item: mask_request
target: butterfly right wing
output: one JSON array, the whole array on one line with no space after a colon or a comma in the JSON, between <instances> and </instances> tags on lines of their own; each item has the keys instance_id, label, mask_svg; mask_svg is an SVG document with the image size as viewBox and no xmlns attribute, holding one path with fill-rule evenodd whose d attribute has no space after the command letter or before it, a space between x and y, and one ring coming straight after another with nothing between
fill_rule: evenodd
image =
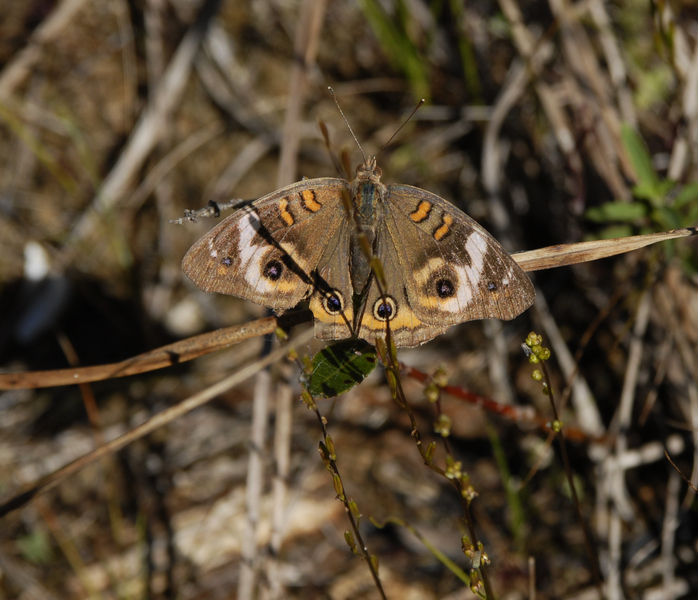
<instances>
[{"instance_id":1,"label":"butterfly right wing","mask_svg":"<svg viewBox=\"0 0 698 600\"><path fill-rule=\"evenodd\" d=\"M183 271L198 287L207 292L235 295L277 310L285 310L294 306L314 289L319 264L326 253L327 242L336 237L346 219L341 196L350 185L343 179L321 178L302 181L269 194L238 210L224 220L193 245L184 257L182 265Z\"/></svg>"}]
</instances>

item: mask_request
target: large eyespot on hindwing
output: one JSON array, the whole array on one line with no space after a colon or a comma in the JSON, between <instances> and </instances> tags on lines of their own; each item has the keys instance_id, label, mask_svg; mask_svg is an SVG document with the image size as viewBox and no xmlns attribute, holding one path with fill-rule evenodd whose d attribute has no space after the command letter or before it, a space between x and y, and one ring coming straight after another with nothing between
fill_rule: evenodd
<instances>
[{"instance_id":1,"label":"large eyespot on hindwing","mask_svg":"<svg viewBox=\"0 0 698 600\"><path fill-rule=\"evenodd\" d=\"M460 278L456 270L442 259L431 259L424 267L415 273L416 279L422 283L424 293L429 297L442 301L446 301L457 296L459 290Z\"/></svg>"},{"instance_id":2,"label":"large eyespot on hindwing","mask_svg":"<svg viewBox=\"0 0 698 600\"><path fill-rule=\"evenodd\" d=\"M344 307L344 301L343 296L338 290L332 290L332 291L323 295L322 304L324 311L331 315L338 315L343 313Z\"/></svg>"},{"instance_id":3,"label":"large eyespot on hindwing","mask_svg":"<svg viewBox=\"0 0 698 600\"><path fill-rule=\"evenodd\" d=\"M388 295L383 298L379 298L374 304L373 309L373 315L376 320L384 322L393 320L397 315L398 308L394 299Z\"/></svg>"},{"instance_id":4,"label":"large eyespot on hindwing","mask_svg":"<svg viewBox=\"0 0 698 600\"><path fill-rule=\"evenodd\" d=\"M414 271L414 278L419 290L418 300L423 309L455 314L463 310L468 304L473 294L472 285L477 283L471 275L470 266L467 260L462 260L466 266L461 266L447 263L444 259L434 257L429 260L420 268Z\"/></svg>"},{"instance_id":5,"label":"large eyespot on hindwing","mask_svg":"<svg viewBox=\"0 0 698 600\"><path fill-rule=\"evenodd\" d=\"M278 281L282 277L284 270L284 266L280 261L276 259L272 259L265 264L262 271L262 275L267 279L271 281Z\"/></svg>"},{"instance_id":6,"label":"large eyespot on hindwing","mask_svg":"<svg viewBox=\"0 0 698 600\"><path fill-rule=\"evenodd\" d=\"M452 279L448 278L448 276L442 276L437 279L434 284L434 290L437 296L441 299L446 299L451 297L455 295L456 290L456 286Z\"/></svg>"}]
</instances>

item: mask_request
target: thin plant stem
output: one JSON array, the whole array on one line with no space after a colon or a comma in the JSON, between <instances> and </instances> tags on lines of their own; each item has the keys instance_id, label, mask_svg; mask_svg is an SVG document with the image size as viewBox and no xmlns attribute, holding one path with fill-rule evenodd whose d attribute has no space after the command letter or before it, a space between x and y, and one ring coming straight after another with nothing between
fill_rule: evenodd
<instances>
[{"instance_id":1,"label":"thin plant stem","mask_svg":"<svg viewBox=\"0 0 698 600\"><path fill-rule=\"evenodd\" d=\"M582 515L580 502L577 494L563 433L561 430L556 432L556 436L559 442L563 464L568 483L579 522L582 528L586 548L591 566L596 588L597 588L600 598L604 598L602 583L598 561L595 553L591 535L586 522ZM559 424L561 423L555 402L552 387L549 383L550 379L545 361L541 361L540 364L546 384L547 394L549 398L555 422Z\"/></svg>"},{"instance_id":2,"label":"thin plant stem","mask_svg":"<svg viewBox=\"0 0 698 600\"><path fill-rule=\"evenodd\" d=\"M340 473L336 463L336 457L334 454L334 445L327 431L327 421L320 412L317 403L313 402L311 408L315 413L323 433L324 443L324 449L321 445L320 453L328 468L332 474L335 481L335 488L338 493L338 497L343 503L355 537L358 543L358 548L361 555L365 560L375 584L383 600L387 600L376 566L360 533L357 521L354 517L354 512L347 497Z\"/></svg>"}]
</instances>

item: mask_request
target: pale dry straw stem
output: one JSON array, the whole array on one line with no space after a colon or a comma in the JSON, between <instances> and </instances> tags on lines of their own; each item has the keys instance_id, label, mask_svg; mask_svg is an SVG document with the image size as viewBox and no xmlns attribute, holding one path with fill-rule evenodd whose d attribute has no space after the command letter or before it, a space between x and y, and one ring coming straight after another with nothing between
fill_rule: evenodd
<instances>
[{"instance_id":1,"label":"pale dry straw stem","mask_svg":"<svg viewBox=\"0 0 698 600\"><path fill-rule=\"evenodd\" d=\"M112 454L118 450L210 401L212 399L245 381L270 365L284 358L292 349L304 346L313 338L313 330L311 328L293 337L287 346L275 350L266 356L242 367L224 379L184 400L178 404L155 415L145 422L102 446L61 468L44 478L29 490L3 503L0 507L0 516L21 507L34 497L54 488L65 478L104 456Z\"/></svg>"},{"instance_id":2,"label":"pale dry straw stem","mask_svg":"<svg viewBox=\"0 0 698 600\"><path fill-rule=\"evenodd\" d=\"M230 163L214 184L212 191L207 195L216 202L228 197L230 192L255 165L268 153L271 148L271 144L262 137L255 137L246 144Z\"/></svg>"},{"instance_id":3,"label":"pale dry straw stem","mask_svg":"<svg viewBox=\"0 0 698 600\"><path fill-rule=\"evenodd\" d=\"M555 359L559 365L565 380L570 381L576 370L576 367L572 353L570 352L550 311L546 300L541 291L537 290L536 299L533 308L545 331L545 335L551 346ZM591 391L585 379L577 373L571 385L572 389L571 398L579 428L591 437L601 437L605 431L599 411Z\"/></svg>"},{"instance_id":4,"label":"pale dry straw stem","mask_svg":"<svg viewBox=\"0 0 698 600\"><path fill-rule=\"evenodd\" d=\"M610 102L610 86L601 70L591 42L585 30L581 25L571 6L567 0L549 0L550 7L560 26L560 37L566 65L568 65L572 73L593 93L594 101L585 103L586 107L598 108L598 118L594 119L595 128L599 130L598 135L602 138L608 138L611 143L605 150L614 164L619 164L624 174L630 177L634 172L622 145L620 120L617 109Z\"/></svg>"},{"instance_id":5,"label":"pale dry straw stem","mask_svg":"<svg viewBox=\"0 0 698 600\"><path fill-rule=\"evenodd\" d=\"M546 83L538 79L539 72L545 63L553 57L553 50L552 43L548 41L538 41L533 33L528 29L523 21L523 16L518 5L511 0L500 0L500 5L507 18L512 24L513 38L517 49L525 61L529 72L528 76L533 79L535 91L549 119L558 144L572 166L577 171L581 170L581 159L576 150L574 139L567 118L550 88Z\"/></svg>"},{"instance_id":6,"label":"pale dry straw stem","mask_svg":"<svg viewBox=\"0 0 698 600\"><path fill-rule=\"evenodd\" d=\"M651 293L645 289L639 302L633 329L625 375L617 416L618 433L616 437L614 457L616 462L620 462L620 457L627 452L627 433L631 426L633 404L644 344L643 339L648 326L651 303ZM609 600L619 600L623 597L621 569L622 521L631 522L634 517L634 510L627 493L623 469L614 468L610 465L603 465L608 478L608 491L613 504L611 508L608 540L609 554L607 589Z\"/></svg>"},{"instance_id":7,"label":"pale dry straw stem","mask_svg":"<svg viewBox=\"0 0 698 600\"><path fill-rule=\"evenodd\" d=\"M499 0L499 4L505 16L512 26L512 34L515 45L522 56L526 61L531 61L536 50L536 38L528 29L523 20L523 15L517 3L513 0Z\"/></svg>"},{"instance_id":8,"label":"pale dry straw stem","mask_svg":"<svg viewBox=\"0 0 698 600\"><path fill-rule=\"evenodd\" d=\"M671 31L671 40L673 45L670 51L673 59L673 63L679 79L685 79L690 68L690 51L687 37L681 26L681 23L676 20L672 8L671 3L654 0L651 2L657 11L654 19L659 21L662 27L665 32Z\"/></svg>"},{"instance_id":9,"label":"pale dry straw stem","mask_svg":"<svg viewBox=\"0 0 698 600\"><path fill-rule=\"evenodd\" d=\"M292 183L296 179L297 163L297 158L301 135L301 115L308 84L308 69L315 62L326 5L326 0L303 0L295 40L289 93L284 124L282 134L282 142L277 181L278 187Z\"/></svg>"},{"instance_id":10,"label":"pale dry straw stem","mask_svg":"<svg viewBox=\"0 0 698 600\"><path fill-rule=\"evenodd\" d=\"M517 61L507 74L507 83L498 98L486 129L483 145L482 174L483 184L489 195L489 212L500 240L506 248L513 249L509 234L510 228L510 219L500 196L504 158L499 133L506 117L522 96L529 79L529 75L523 62ZM495 388L498 400L506 404L513 404L515 396L507 373L508 353L501 322L487 320L484 324L485 334L494 342L488 346L488 366L489 378Z\"/></svg>"},{"instance_id":11,"label":"pale dry straw stem","mask_svg":"<svg viewBox=\"0 0 698 600\"><path fill-rule=\"evenodd\" d=\"M315 60L317 52L321 27L324 16L325 0L305 0L302 5L297 25L289 93L281 144L281 153L276 187L282 187L291 183L295 179L297 155L300 144L301 130L300 124L308 77L307 70ZM248 535L243 545L238 594L239 600L249 600L254 596L255 580L254 568L258 555L256 536ZM248 522L248 533L251 534L251 523L257 516L255 512L261 496L261 485L252 490L248 490L247 500ZM253 413L266 422L268 418L268 403L255 395ZM277 595L281 595L281 586L276 569L273 565L267 573L271 588ZM254 453L251 453L249 469L261 471L261 466L253 463ZM257 378L270 378L269 372L260 372ZM268 395L270 382L263 384ZM289 408L280 403L278 407L282 411ZM280 452L290 453L289 447ZM290 435L287 439L290 446Z\"/></svg>"},{"instance_id":12,"label":"pale dry straw stem","mask_svg":"<svg viewBox=\"0 0 698 600\"><path fill-rule=\"evenodd\" d=\"M220 203L229 197L231 192L239 182L280 139L280 135L271 123L257 114L256 107L260 102L250 88L250 72L236 57L234 44L219 22L214 20L204 43L206 52L200 53L196 60L196 70L200 80L217 105L227 112L239 124L255 136L238 152L217 180L209 184L204 191L203 198L209 198Z\"/></svg>"},{"instance_id":13,"label":"pale dry straw stem","mask_svg":"<svg viewBox=\"0 0 698 600\"><path fill-rule=\"evenodd\" d=\"M689 398L690 416L691 430L694 449L693 466L690 480L693 487L688 488L683 502L684 508L688 509L695 497L695 492L693 488L698 486L698 384L695 379L689 379L687 383L687 389Z\"/></svg>"},{"instance_id":14,"label":"pale dry straw stem","mask_svg":"<svg viewBox=\"0 0 698 600\"><path fill-rule=\"evenodd\" d=\"M258 531L260 523L260 506L264 479L263 466L263 457L265 451L269 401L271 390L271 375L268 368L259 372L256 377L253 400L251 432L246 487L245 504L246 516L243 537L241 541L241 563L237 597L241 600L253 599L257 573L259 567L257 547Z\"/></svg>"},{"instance_id":15,"label":"pale dry straw stem","mask_svg":"<svg viewBox=\"0 0 698 600\"><path fill-rule=\"evenodd\" d=\"M31 36L28 45L15 55L12 61L0 72L0 99L5 101L9 99L15 90L20 86L33 70L34 66L40 62L44 54L43 46L56 40L64 33L64 29L73 23L79 11L87 4L87 0L63 0L37 28Z\"/></svg>"},{"instance_id":16,"label":"pale dry straw stem","mask_svg":"<svg viewBox=\"0 0 698 600\"><path fill-rule=\"evenodd\" d=\"M205 43L205 48L207 53L218 67L232 89L243 98L243 103L248 104L251 112L255 112L257 103L255 102L253 86L253 77L248 66L240 61L236 55L236 48L235 43L223 26L218 18L212 24Z\"/></svg>"},{"instance_id":17,"label":"pale dry straw stem","mask_svg":"<svg viewBox=\"0 0 698 600\"><path fill-rule=\"evenodd\" d=\"M288 381L278 380L275 409L274 450L275 470L273 478L272 527L270 543L271 553L274 558L268 565L271 599L278 600L283 597L283 589L279 572L278 558L285 535L285 529L288 518L287 503L287 483L290 472L290 456L292 424L293 390Z\"/></svg>"},{"instance_id":18,"label":"pale dry straw stem","mask_svg":"<svg viewBox=\"0 0 698 600\"><path fill-rule=\"evenodd\" d=\"M620 564L622 557L622 522L617 513L612 510L610 515L607 541L608 549L608 558L605 591L606 589L607 600L625 600L622 590L622 582L620 568Z\"/></svg>"},{"instance_id":19,"label":"pale dry straw stem","mask_svg":"<svg viewBox=\"0 0 698 600\"><path fill-rule=\"evenodd\" d=\"M499 136L506 117L524 94L530 78L535 76L539 68L552 57L552 44L544 42L536 50L534 36L528 31L523 23L518 6L510 0L500 0L500 5L512 24L514 36L523 48L522 52L527 62L516 60L508 72L506 82L496 101L486 128L483 144L482 167L482 177L483 185L488 193L490 215L499 239L506 248L513 249L510 231L511 221L502 201L500 192L503 180L504 154ZM486 334L494 341L488 351L489 355L488 366L490 380L496 388L498 399L507 404L512 404L515 396L506 373L507 357L506 344L501 323L487 321L484 326Z\"/></svg>"},{"instance_id":20,"label":"pale dry straw stem","mask_svg":"<svg viewBox=\"0 0 698 600\"><path fill-rule=\"evenodd\" d=\"M664 442L656 441L651 441L638 448L626 450L624 453L610 455L604 462L604 466L608 468L608 472L624 471L655 462L662 461L665 459L665 450L667 447L673 456L683 453L685 446L682 436L678 434L670 434Z\"/></svg>"},{"instance_id":21,"label":"pale dry straw stem","mask_svg":"<svg viewBox=\"0 0 698 600\"><path fill-rule=\"evenodd\" d=\"M619 479L623 480L626 470L665 460L664 452L666 446L674 456L682 453L685 448L683 438L676 433L668 437L665 444L658 441L650 442L638 448L627 450L621 454L610 455L597 467L598 479L595 515L596 529L598 538L608 540L609 560L603 562L618 565L621 559L623 519L619 518L617 511L612 511L609 502L613 499L614 487ZM633 569L633 564L637 565L646 560L648 555L655 550L658 545L656 541L631 558L627 569ZM616 568L609 573L609 585L611 589L617 590L619 584L620 570Z\"/></svg>"},{"instance_id":22,"label":"pale dry straw stem","mask_svg":"<svg viewBox=\"0 0 698 600\"><path fill-rule=\"evenodd\" d=\"M667 174L667 178L679 181L691 173L686 172L698 158L698 43L696 43L684 85L681 106L686 125L678 129L678 136L674 142Z\"/></svg>"},{"instance_id":23,"label":"pale dry straw stem","mask_svg":"<svg viewBox=\"0 0 698 600\"><path fill-rule=\"evenodd\" d=\"M178 164L198 149L224 132L225 126L219 122L214 122L196 131L184 140L169 152L153 167L135 192L131 195L124 209L132 211L138 211L147 198L162 184L166 177L174 168ZM161 215L165 214L161 211Z\"/></svg>"},{"instance_id":24,"label":"pale dry straw stem","mask_svg":"<svg viewBox=\"0 0 698 600\"><path fill-rule=\"evenodd\" d=\"M173 257L177 255L176 232L164 217L173 213L173 184L165 176L183 157L187 155L186 148L193 144L191 139L202 133L197 132L170 152L154 167L129 200L130 209L135 212L152 192L153 193L159 217L159 245L160 255L164 257ZM160 83L165 69L164 28L165 5L164 0L146 0L143 12L145 31L145 58L148 88L148 97L152 98ZM158 280L152 285L143 288L149 314L159 321L163 319L170 309L172 302L172 290L181 279L181 268L178 262L171 260L163 260L160 267ZM165 152L172 145L172 136L169 132L160 143L160 152ZM168 129L172 131L170 118Z\"/></svg>"},{"instance_id":25,"label":"pale dry straw stem","mask_svg":"<svg viewBox=\"0 0 698 600\"><path fill-rule=\"evenodd\" d=\"M631 201L632 195L623 173L618 168L617 142L608 128L604 126L598 113L596 104L571 73L565 72L561 86L565 89L566 102L572 105L577 117L577 129L584 134L581 141L586 148L586 156L611 190L612 194L617 198L627 201Z\"/></svg>"},{"instance_id":26,"label":"pale dry straw stem","mask_svg":"<svg viewBox=\"0 0 698 600\"><path fill-rule=\"evenodd\" d=\"M526 28L518 5L512 0L498 0L502 11L511 24L514 41L524 61L514 60L507 73L506 81L495 102L484 136L482 156L482 174L483 184L490 197L498 198L502 179L503 158L500 151L499 135L505 119L509 113L522 97L531 78L536 77L541 67L552 58L554 49L552 43L545 41L536 46L536 37Z\"/></svg>"},{"instance_id":27,"label":"pale dry straw stem","mask_svg":"<svg viewBox=\"0 0 698 600\"><path fill-rule=\"evenodd\" d=\"M609 502L611 495L613 482L619 477L623 477L626 470L664 460L665 446L674 455L680 454L685 448L683 438L676 433L668 437L665 444L658 441L650 442L636 449L628 450L622 454L609 456L597 467L598 477L595 517L597 534L599 538L608 540L609 556L605 563L619 563L621 558L623 522L618 518L612 520L609 515ZM630 586L635 585L647 585L639 581L631 582L630 579L634 577L639 564L645 562L650 554L656 550L658 543L655 539L631 557L625 573L625 584ZM608 586L617 591L620 572L617 570L610 573ZM647 573L647 564L639 568L643 573ZM645 579L652 579L651 575Z\"/></svg>"},{"instance_id":28,"label":"pale dry straw stem","mask_svg":"<svg viewBox=\"0 0 698 600\"><path fill-rule=\"evenodd\" d=\"M675 533L679 524L679 515L680 503L679 498L681 477L674 468L670 468L666 494L665 510L661 536L662 586L664 593L662 597L666 600L670 600L677 597L676 592L676 575L677 559L675 555Z\"/></svg>"},{"instance_id":29,"label":"pale dry straw stem","mask_svg":"<svg viewBox=\"0 0 698 600\"><path fill-rule=\"evenodd\" d=\"M178 255L178 237L180 233L168 223L167 215L174 214L173 200L175 193L172 179L167 176L178 164L202 146L223 133L225 127L221 122L214 122L198 130L167 153L151 171L130 199L126 208L135 213L152 192L154 196L159 216L159 240L160 255L164 257L174 257ZM148 311L157 321L165 318L172 305L172 296L175 286L182 281L181 262L173 260L163 260L160 267L159 277L154 286L144 288L144 295L148 304ZM169 138L161 143L162 151L171 145Z\"/></svg>"},{"instance_id":30,"label":"pale dry straw stem","mask_svg":"<svg viewBox=\"0 0 698 600\"><path fill-rule=\"evenodd\" d=\"M127 131L131 129L137 113L138 79L134 32L131 22L131 15L127 0L111 0L111 6L116 19L119 43L121 54L124 83L123 89L124 97L124 126Z\"/></svg>"},{"instance_id":31,"label":"pale dry straw stem","mask_svg":"<svg viewBox=\"0 0 698 600\"><path fill-rule=\"evenodd\" d=\"M519 82L523 89L531 77L533 81L533 87L549 122L556 140L572 172L581 179L584 168L582 159L577 147L572 122L563 108L565 102L561 102L560 89L567 94L567 101L575 106L577 113L589 112L588 101L571 75L566 75L561 87L557 90L537 77L542 65L552 56L553 48L550 42L542 41L534 52L535 37L524 25L518 6L510 0L500 0L503 11L512 24L513 38L519 52L526 62L526 72L521 74L523 81ZM630 195L622 177L613 166L617 161L615 153L612 149L616 145L605 127L599 127L596 122L601 118L594 118L588 127L595 129L598 140L588 153L595 167L618 197L629 199ZM492 175L484 168L497 165L490 160L488 151L498 149L486 138L483 147L483 178L486 188L490 189ZM514 63L510 72L519 67ZM603 157L601 153L607 153L608 157ZM499 98L505 98L503 92ZM493 208L493 217L497 213ZM511 82L517 81L512 77Z\"/></svg>"},{"instance_id":32,"label":"pale dry straw stem","mask_svg":"<svg viewBox=\"0 0 698 600\"><path fill-rule=\"evenodd\" d=\"M640 249L649 245L668 240L694 236L698 233L698 228L685 228L664 232L604 240L599 240L569 244L561 244L513 254L512 258L521 266L524 271L533 271L572 265L608 257Z\"/></svg>"},{"instance_id":33,"label":"pale dry straw stem","mask_svg":"<svg viewBox=\"0 0 698 600\"><path fill-rule=\"evenodd\" d=\"M219 22L214 21L204 43L205 52L200 53L196 60L197 73L206 90L220 107L227 112L241 126L252 133L276 141L280 137L273 124L259 115L258 107L262 102L250 88L248 71L235 56L235 46Z\"/></svg>"},{"instance_id":34,"label":"pale dry straw stem","mask_svg":"<svg viewBox=\"0 0 698 600\"><path fill-rule=\"evenodd\" d=\"M633 127L637 127L637 119L633 102L632 92L629 87L626 67L622 57L621 50L615 35L605 4L602 0L591 0L587 5L592 18L599 31L599 39L608 67L611 80L617 95L619 108L622 120Z\"/></svg>"},{"instance_id":35,"label":"pale dry straw stem","mask_svg":"<svg viewBox=\"0 0 698 600\"><path fill-rule=\"evenodd\" d=\"M515 60L508 72L505 83L498 96L485 131L483 142L481 174L483 185L490 198L498 198L500 193L504 158L502 151L502 145L499 137L502 126L508 114L522 96L528 83L529 77L525 64L519 60ZM501 219L497 226L507 225L508 221ZM552 45L546 45L550 52L552 55ZM503 216L506 220L506 211Z\"/></svg>"},{"instance_id":36,"label":"pale dry straw stem","mask_svg":"<svg viewBox=\"0 0 698 600\"><path fill-rule=\"evenodd\" d=\"M164 26L164 19L166 8L166 4L165 0L146 0L144 10L145 44L146 65L148 82L148 88L150 93L154 92L160 81L165 68L165 53L163 40Z\"/></svg>"},{"instance_id":37,"label":"pale dry straw stem","mask_svg":"<svg viewBox=\"0 0 698 600\"><path fill-rule=\"evenodd\" d=\"M189 29L171 60L158 88L138 122L122 153L97 194L92 204L86 210L71 231L66 247L72 249L70 253L64 251L63 261L70 263L70 257L65 255L78 252L79 242L92 234L102 218L123 198L138 172L153 150L168 132L166 126L170 116L180 102L191 71L192 65L207 30L208 23L218 9L221 0L206 0L195 22Z\"/></svg>"},{"instance_id":38,"label":"pale dry straw stem","mask_svg":"<svg viewBox=\"0 0 698 600\"><path fill-rule=\"evenodd\" d=\"M657 285L654 290L655 301L664 323L673 335L686 375L686 385L688 397L688 402L679 402L679 405L690 428L694 448L693 465L690 481L695 487L698 483L698 383L698 365L696 361L696 352L687 337L684 329L677 318L677 308L671 295L664 285ZM689 488L683 504L688 505L694 497L695 493Z\"/></svg>"}]
</instances>

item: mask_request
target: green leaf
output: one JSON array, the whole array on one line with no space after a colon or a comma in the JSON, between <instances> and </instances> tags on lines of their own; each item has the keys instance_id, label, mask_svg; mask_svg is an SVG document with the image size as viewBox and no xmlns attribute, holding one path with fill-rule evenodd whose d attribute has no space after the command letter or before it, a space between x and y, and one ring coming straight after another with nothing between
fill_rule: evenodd
<instances>
[{"instance_id":1,"label":"green leaf","mask_svg":"<svg viewBox=\"0 0 698 600\"><path fill-rule=\"evenodd\" d=\"M377 38L393 64L403 72L409 81L416 98L430 98L429 74L423 60L406 31L405 24L401 23L401 17L409 18L410 14L408 10L400 11L403 7L403 2L398 2L395 16L388 15L379 1L375 0L359 0L359 6L375 33Z\"/></svg>"},{"instance_id":2,"label":"green leaf","mask_svg":"<svg viewBox=\"0 0 698 600\"><path fill-rule=\"evenodd\" d=\"M470 586L470 579L467 573L460 568L456 563L432 544L413 527L405 521L396 517L389 517L382 522L376 521L373 517L369 517L370 521L376 528L381 529L385 528L389 524L393 524L404 527L419 539L429 552L447 568L467 586Z\"/></svg>"},{"instance_id":3,"label":"green leaf","mask_svg":"<svg viewBox=\"0 0 698 600\"><path fill-rule=\"evenodd\" d=\"M598 237L600 239L611 239L628 237L632 235L633 233L632 227L629 225L615 225L604 228L599 234Z\"/></svg>"},{"instance_id":4,"label":"green leaf","mask_svg":"<svg viewBox=\"0 0 698 600\"><path fill-rule=\"evenodd\" d=\"M450 6L454 22L454 29L456 32L464 78L467 87L471 98L471 104L482 105L485 103L482 97L482 86L480 80L476 53L472 43L468 36L468 32L466 27L465 12L465 3L460 0L450 0Z\"/></svg>"},{"instance_id":5,"label":"green leaf","mask_svg":"<svg viewBox=\"0 0 698 600\"><path fill-rule=\"evenodd\" d=\"M360 383L376 368L377 362L376 348L362 340L354 339L348 339L328 346L312 357L313 370L310 378L308 391L314 398L327 398L339 395L348 391Z\"/></svg>"},{"instance_id":6,"label":"green leaf","mask_svg":"<svg viewBox=\"0 0 698 600\"><path fill-rule=\"evenodd\" d=\"M598 207L594 207L587 210L585 215L587 219L597 222L621 221L622 222L634 222L647 216L647 208L644 203L636 202L627 203L623 202L609 202Z\"/></svg>"},{"instance_id":7,"label":"green leaf","mask_svg":"<svg viewBox=\"0 0 698 600\"><path fill-rule=\"evenodd\" d=\"M676 196L674 202L674 208L679 209L694 202L698 202L698 183L692 183L683 187L680 192Z\"/></svg>"},{"instance_id":8,"label":"green leaf","mask_svg":"<svg viewBox=\"0 0 698 600\"><path fill-rule=\"evenodd\" d=\"M25 559L35 564L49 564L53 558L50 540L46 532L36 530L25 536L19 537L16 541L17 548Z\"/></svg>"},{"instance_id":9,"label":"green leaf","mask_svg":"<svg viewBox=\"0 0 698 600\"><path fill-rule=\"evenodd\" d=\"M689 226L694 226L698 225L698 203L692 207L687 216L684 220L685 225L691 227Z\"/></svg>"},{"instance_id":10,"label":"green leaf","mask_svg":"<svg viewBox=\"0 0 698 600\"><path fill-rule=\"evenodd\" d=\"M635 130L626 124L622 124L621 133L623 144L638 178L637 184L637 188L642 196L655 199L661 197L660 185L660 181L653 167L651 157L642 139Z\"/></svg>"},{"instance_id":11,"label":"green leaf","mask_svg":"<svg viewBox=\"0 0 698 600\"><path fill-rule=\"evenodd\" d=\"M493 450L494 457L500 473L500 477L504 485L510 516L510 527L517 545L520 549L524 547L525 531L526 524L525 513L519 493L512 484L512 479L506 455L501 443L501 440L495 428L486 421L486 428Z\"/></svg>"},{"instance_id":12,"label":"green leaf","mask_svg":"<svg viewBox=\"0 0 698 600\"><path fill-rule=\"evenodd\" d=\"M675 210L665 207L661 207L653 211L652 218L655 223L659 224L661 228L669 230L682 227L680 216Z\"/></svg>"},{"instance_id":13,"label":"green leaf","mask_svg":"<svg viewBox=\"0 0 698 600\"><path fill-rule=\"evenodd\" d=\"M632 188L632 192L634 197L647 200L656 206L664 202L665 197L669 194L676 185L675 181L666 179L661 181L656 185L637 185Z\"/></svg>"}]
</instances>

